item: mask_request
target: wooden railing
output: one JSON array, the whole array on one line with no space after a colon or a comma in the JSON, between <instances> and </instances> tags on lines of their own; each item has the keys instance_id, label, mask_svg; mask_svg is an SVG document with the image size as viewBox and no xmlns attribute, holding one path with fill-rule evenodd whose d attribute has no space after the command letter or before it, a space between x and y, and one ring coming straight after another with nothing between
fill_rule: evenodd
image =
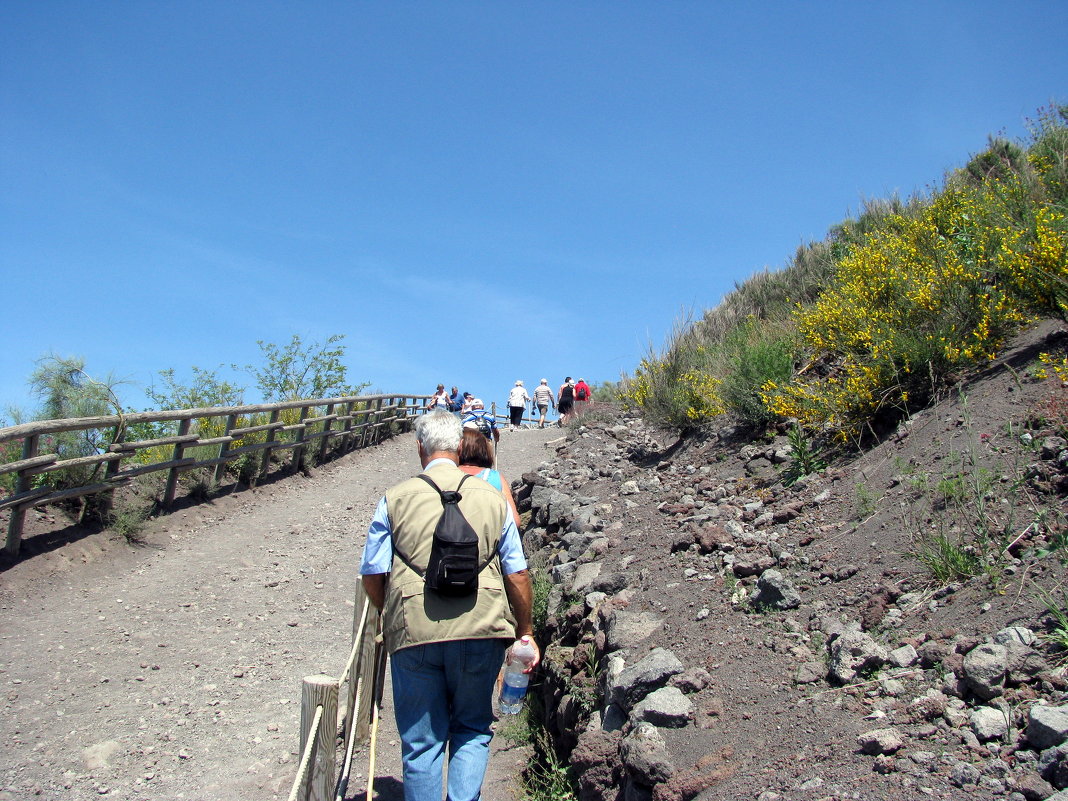
<instances>
[{"instance_id":1,"label":"wooden railing","mask_svg":"<svg viewBox=\"0 0 1068 801\"><path fill-rule=\"evenodd\" d=\"M369 743L365 798L372 799L375 776L375 741L385 679L386 655L381 634L382 620L358 582L350 654L340 677L320 674L304 677L301 696L300 761L288 801L344 801L350 781L354 751L358 744ZM339 728L343 736L342 760L338 766L336 745ZM342 714L338 715L344 690Z\"/></svg>"},{"instance_id":2,"label":"wooden railing","mask_svg":"<svg viewBox=\"0 0 1068 801\"><path fill-rule=\"evenodd\" d=\"M239 406L156 411L83 418L37 421L0 429L0 443L21 443L21 459L0 465L0 475L16 474L12 493L0 499L0 509L11 509L4 551L13 558L19 554L26 512L34 507L102 493L108 502L116 489L137 476L153 472L168 471L162 502L165 507L173 504L181 471L215 467L214 480L221 480L227 464L245 456L259 459L245 469L252 483L269 471L272 454L290 448L293 452L290 464L300 469L311 454L320 462L331 452L341 452L374 444L395 430L406 428L425 406L428 395L376 394ZM57 452L41 452L42 443L49 445L49 437L70 432L97 432L108 445L95 448L93 454L64 458ZM34 478L53 471L93 468L85 485L58 487ZM178 424L174 435L129 441L128 434L140 424ZM165 452L167 458L151 458Z\"/></svg>"}]
</instances>

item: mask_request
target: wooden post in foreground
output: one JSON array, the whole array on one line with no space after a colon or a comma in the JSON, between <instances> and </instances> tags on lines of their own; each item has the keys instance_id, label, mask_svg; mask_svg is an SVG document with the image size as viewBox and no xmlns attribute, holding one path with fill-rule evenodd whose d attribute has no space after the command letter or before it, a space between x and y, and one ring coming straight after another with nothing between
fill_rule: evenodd
<instances>
[{"instance_id":1,"label":"wooden post in foreground","mask_svg":"<svg viewBox=\"0 0 1068 801\"><path fill-rule=\"evenodd\" d=\"M9 524L5 545L5 552L13 558L18 556L20 550L26 510L31 507L19 505L11 509ZM38 455L39 435L31 434L24 439L22 445L22 459L27 460ZM14 494L20 494L26 492L30 489L30 478L29 467L17 472L16 484Z\"/></svg>"},{"instance_id":2,"label":"wooden post in foreground","mask_svg":"<svg viewBox=\"0 0 1068 801\"><path fill-rule=\"evenodd\" d=\"M367 608L367 618L363 629L357 657L350 676L349 689L349 703L348 707L351 711L350 729L349 736L355 738L358 743L366 742L369 734L372 698L373 671L376 635L381 631L381 616L379 611L372 606L360 584L356 592L356 609L353 622L353 642L356 643L356 637L360 635L359 624L363 616L364 604ZM357 691L360 691L357 705Z\"/></svg>"},{"instance_id":3,"label":"wooden post in foreground","mask_svg":"<svg viewBox=\"0 0 1068 801\"><path fill-rule=\"evenodd\" d=\"M303 678L301 705L301 733L299 753L303 753L309 739L315 740L307 783L306 801L333 801L336 776L336 756L335 737L336 731L338 690L337 679L323 674ZM321 704L323 711L317 732L310 730L317 709Z\"/></svg>"}]
</instances>

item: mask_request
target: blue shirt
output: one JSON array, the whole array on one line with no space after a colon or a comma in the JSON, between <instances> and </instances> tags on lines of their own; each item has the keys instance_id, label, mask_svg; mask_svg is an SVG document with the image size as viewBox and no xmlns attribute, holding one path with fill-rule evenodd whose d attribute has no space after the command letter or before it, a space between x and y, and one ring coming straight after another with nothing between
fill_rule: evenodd
<instances>
[{"instance_id":1,"label":"blue shirt","mask_svg":"<svg viewBox=\"0 0 1068 801\"><path fill-rule=\"evenodd\" d=\"M360 568L360 575L382 574L391 572L393 559L392 534L386 499L383 495L377 506L369 527ZM508 575L527 569L527 562L523 552L520 534L510 511L506 509L505 520L501 534L499 552L503 574ZM456 464L446 459L436 459L427 464L425 470L439 463Z\"/></svg>"}]
</instances>

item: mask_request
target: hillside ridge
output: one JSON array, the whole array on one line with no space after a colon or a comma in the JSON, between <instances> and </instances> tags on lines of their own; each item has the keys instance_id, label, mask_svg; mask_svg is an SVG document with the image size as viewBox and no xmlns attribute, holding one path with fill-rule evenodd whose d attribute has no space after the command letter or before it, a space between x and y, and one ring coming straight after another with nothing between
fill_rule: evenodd
<instances>
[{"instance_id":1,"label":"hillside ridge","mask_svg":"<svg viewBox=\"0 0 1068 801\"><path fill-rule=\"evenodd\" d=\"M1068 487L1068 447L1057 431L1035 420L1036 409L1065 401L1061 384L1027 374L1039 350L1064 351L1064 325L1048 321L1023 333L991 367L903 423L879 444L785 487L781 478L792 457L786 436L752 442L747 431L729 427L687 438L650 428L638 418L591 413L568 436L551 465L525 477L518 494L531 516L527 544L553 583L545 627L546 661L540 699L561 760L574 768L582 801L630 799L882 799L1045 798L1068 784L1064 730L1042 736L1033 719L1042 705L1068 716L1062 652L1046 638L1052 621L1045 601L1060 591L1064 578L1064 497ZM973 576L939 580L919 558L942 536L949 544L964 536L960 555L986 560ZM981 554L967 543L984 514L990 538Z\"/></svg>"}]
</instances>

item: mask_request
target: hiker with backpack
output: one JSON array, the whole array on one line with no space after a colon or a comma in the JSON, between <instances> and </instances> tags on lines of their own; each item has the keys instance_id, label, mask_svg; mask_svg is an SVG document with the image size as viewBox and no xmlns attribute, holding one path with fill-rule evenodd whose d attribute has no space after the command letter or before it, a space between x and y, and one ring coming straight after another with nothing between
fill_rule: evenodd
<instances>
[{"instance_id":1,"label":"hiker with backpack","mask_svg":"<svg viewBox=\"0 0 1068 801\"><path fill-rule=\"evenodd\" d=\"M482 399L475 398L471 402L469 411L461 417L462 427L478 430L495 444L500 441L500 432L497 427L495 418L491 412L485 409Z\"/></svg>"},{"instance_id":2,"label":"hiker with backpack","mask_svg":"<svg viewBox=\"0 0 1068 801\"><path fill-rule=\"evenodd\" d=\"M479 798L489 756L495 682L507 647L518 638L533 647L535 657L526 672L531 672L541 659L532 632L532 589L519 532L501 493L482 479L468 475L457 466L462 427L454 414L437 411L418 417L415 429L422 474L392 487L379 502L369 528L361 562L362 583L371 603L384 612L383 637L390 658L395 714L401 741L405 801L440 799L446 758L448 762L447 794L450 799L469 801Z\"/></svg>"},{"instance_id":3,"label":"hiker with backpack","mask_svg":"<svg viewBox=\"0 0 1068 801\"><path fill-rule=\"evenodd\" d=\"M592 392L590 387L583 378L579 378L574 387L574 411L576 415L581 415L590 399Z\"/></svg>"},{"instance_id":4,"label":"hiker with backpack","mask_svg":"<svg viewBox=\"0 0 1068 801\"><path fill-rule=\"evenodd\" d=\"M539 428L544 428L547 411L551 403L554 410L556 409L556 404L547 379L542 378L539 385L534 391L532 406L535 406L540 414Z\"/></svg>"}]
</instances>

